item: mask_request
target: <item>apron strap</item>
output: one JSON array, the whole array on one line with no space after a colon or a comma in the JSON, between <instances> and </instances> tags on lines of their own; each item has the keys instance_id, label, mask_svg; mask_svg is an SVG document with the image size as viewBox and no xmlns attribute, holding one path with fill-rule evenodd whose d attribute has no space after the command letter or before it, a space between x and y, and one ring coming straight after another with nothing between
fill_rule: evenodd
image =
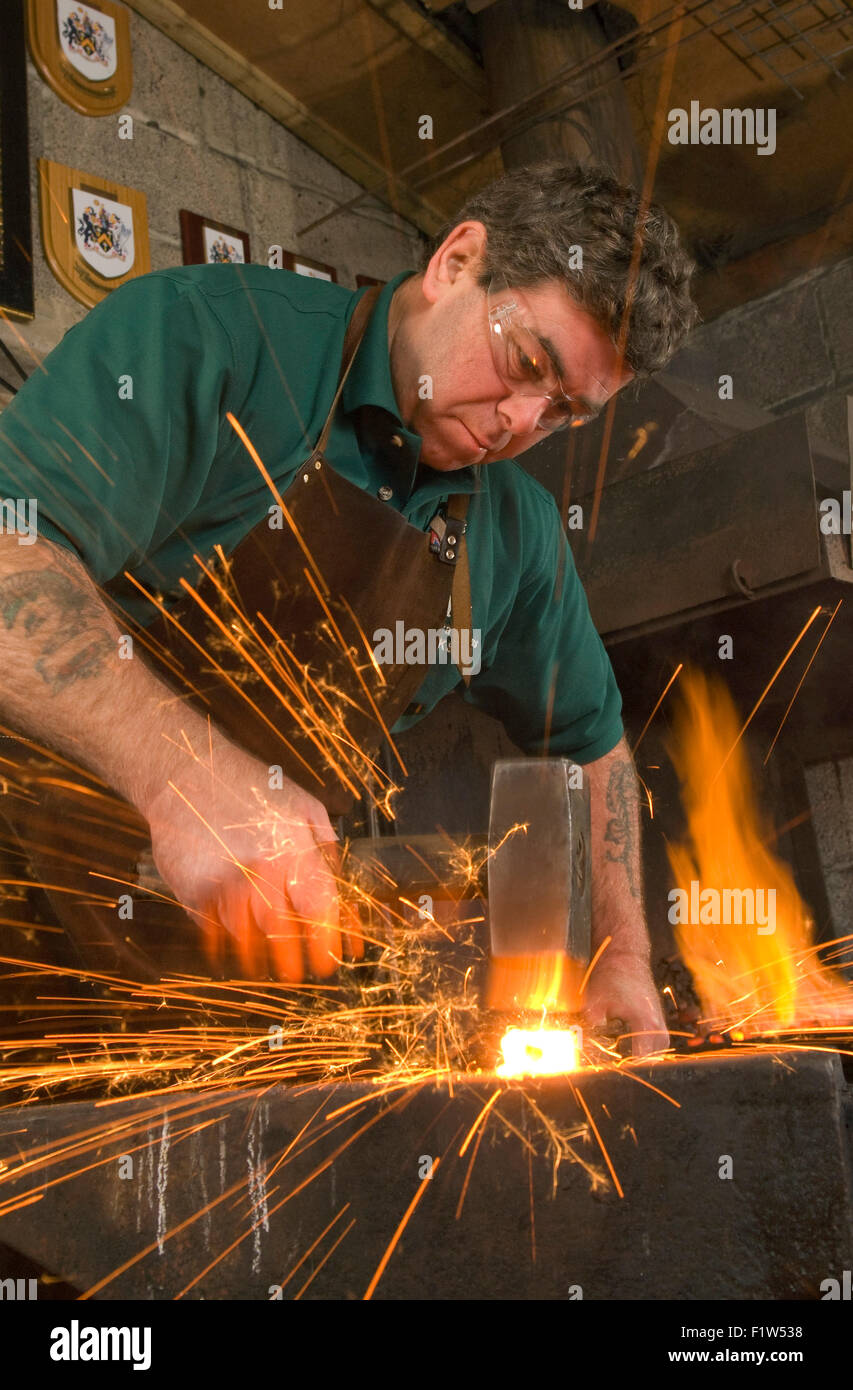
<instances>
[{"instance_id":1,"label":"apron strap","mask_svg":"<svg viewBox=\"0 0 853 1390\"><path fill-rule=\"evenodd\" d=\"M451 591L451 617L453 626L460 632L458 669L466 688L470 685L471 673L463 669L462 656L462 632L470 633L469 642L473 642L473 621L468 551L466 537L467 523L466 519L470 500L470 494L457 494L448 498L447 513L447 527L454 526L458 544ZM469 644L468 650L473 651Z\"/></svg>"},{"instance_id":2,"label":"apron strap","mask_svg":"<svg viewBox=\"0 0 853 1390\"><path fill-rule=\"evenodd\" d=\"M342 394L343 388L373 309L381 292L382 286L373 286L367 289L356 305L346 329L342 353L341 366L338 387L315 448L308 461L310 463L325 451L332 426L334 416Z\"/></svg>"},{"instance_id":3,"label":"apron strap","mask_svg":"<svg viewBox=\"0 0 853 1390\"><path fill-rule=\"evenodd\" d=\"M451 591L451 618L460 633L460 652L459 671L466 688L470 683L471 674L462 668L461 635L465 630L470 633L473 641L473 624L468 553L465 537L467 512L470 500L469 494L455 494L448 499L447 524L456 523L458 530L458 544ZM309 463L325 452L334 417L347 378L370 317L382 287L374 286L367 289L356 305L345 332L338 388Z\"/></svg>"}]
</instances>

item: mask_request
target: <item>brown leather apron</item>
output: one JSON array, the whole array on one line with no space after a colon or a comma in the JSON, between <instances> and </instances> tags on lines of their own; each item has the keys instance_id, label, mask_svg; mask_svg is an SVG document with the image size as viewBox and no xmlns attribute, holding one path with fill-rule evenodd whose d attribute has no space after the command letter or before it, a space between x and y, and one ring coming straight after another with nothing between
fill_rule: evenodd
<instances>
[{"instance_id":1,"label":"brown leather apron","mask_svg":"<svg viewBox=\"0 0 853 1390\"><path fill-rule=\"evenodd\" d=\"M375 758L381 742L424 680L425 665L405 658L405 631L438 632L451 612L455 628L471 627L470 590L464 534L468 496L453 496L426 533L412 526L396 511L332 469L324 454L342 390L379 291L375 288L360 298L347 328L338 387L317 444L282 496L270 481L270 512L229 555L198 563L200 576L175 608L159 604L159 616L138 635L160 675L233 740L319 797L331 815L344 814L361 795L383 807L390 779ZM3 797L0 806L36 878L45 885L54 912L75 941L87 967L151 978L167 970L199 970L197 930L185 913L168 904L134 899L132 919L118 919L116 897L136 887L136 867L147 846L147 826L134 810L94 779L85 781L44 760L34 767L30 756L24 796ZM383 628L395 638L395 662L381 665L373 658L374 634ZM395 778L405 774L398 754Z\"/></svg>"}]
</instances>

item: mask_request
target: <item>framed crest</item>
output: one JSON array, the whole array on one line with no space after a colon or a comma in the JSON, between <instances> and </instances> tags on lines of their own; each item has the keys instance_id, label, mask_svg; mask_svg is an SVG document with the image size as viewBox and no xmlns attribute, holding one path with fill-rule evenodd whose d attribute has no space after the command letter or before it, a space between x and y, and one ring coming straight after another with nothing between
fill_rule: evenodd
<instances>
[{"instance_id":1,"label":"framed crest","mask_svg":"<svg viewBox=\"0 0 853 1390\"><path fill-rule=\"evenodd\" d=\"M124 281L148 273L150 264L146 198L142 192L45 159L39 159L40 222L45 255L53 273L68 292L91 308Z\"/></svg>"},{"instance_id":2,"label":"framed crest","mask_svg":"<svg viewBox=\"0 0 853 1390\"><path fill-rule=\"evenodd\" d=\"M184 264L244 264L250 261L249 237L247 233L181 208L180 219Z\"/></svg>"},{"instance_id":3,"label":"framed crest","mask_svg":"<svg viewBox=\"0 0 853 1390\"><path fill-rule=\"evenodd\" d=\"M29 44L33 60L43 78L60 97L81 114L93 116L113 115L126 104L132 92L132 67L129 18L126 10L110 0L98 0L97 6L78 0L27 0L27 21Z\"/></svg>"},{"instance_id":4,"label":"framed crest","mask_svg":"<svg viewBox=\"0 0 853 1390\"><path fill-rule=\"evenodd\" d=\"M12 0L3 11L3 37L0 46L0 309L17 318L32 318L34 313L27 106L26 65L22 0Z\"/></svg>"},{"instance_id":5,"label":"framed crest","mask_svg":"<svg viewBox=\"0 0 853 1390\"><path fill-rule=\"evenodd\" d=\"M337 273L334 267L306 256L285 251L281 254L284 268L306 276L328 280L337 283Z\"/></svg>"}]
</instances>

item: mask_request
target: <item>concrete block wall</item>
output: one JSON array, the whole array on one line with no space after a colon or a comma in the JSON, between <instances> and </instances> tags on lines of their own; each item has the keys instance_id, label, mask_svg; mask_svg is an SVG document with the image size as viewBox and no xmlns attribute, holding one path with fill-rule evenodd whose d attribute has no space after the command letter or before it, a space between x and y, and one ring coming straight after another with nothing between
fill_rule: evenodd
<instances>
[{"instance_id":1,"label":"concrete block wall","mask_svg":"<svg viewBox=\"0 0 853 1390\"><path fill-rule=\"evenodd\" d=\"M672 360L668 370L716 395L717 378L724 373L733 376L734 403L749 405L777 416L805 407L810 434L815 444L824 443L847 455L846 397L853 392L853 256L796 278L778 290L740 306L697 328L688 346Z\"/></svg>"},{"instance_id":2,"label":"concrete block wall","mask_svg":"<svg viewBox=\"0 0 853 1390\"><path fill-rule=\"evenodd\" d=\"M340 284L354 288L358 272L385 280L417 263L421 239L417 229L375 198L369 198L300 240L297 229L362 191L357 184L139 15L130 10L134 76L132 98L122 112L134 118L133 140L118 139L118 117L81 116L51 91L27 58L36 319L16 324L16 330L40 360L87 311L58 284L45 260L40 235L37 159L42 156L140 189L146 194L152 271L183 263L178 212L182 206L249 232L252 261L266 263L268 247L274 243L335 265ZM36 365L7 327L2 335L29 371ZM0 407L9 397L0 389Z\"/></svg>"},{"instance_id":3,"label":"concrete block wall","mask_svg":"<svg viewBox=\"0 0 853 1390\"><path fill-rule=\"evenodd\" d=\"M835 934L840 937L853 933L853 757L814 764L804 769L814 829L824 871L824 877Z\"/></svg>"}]
</instances>

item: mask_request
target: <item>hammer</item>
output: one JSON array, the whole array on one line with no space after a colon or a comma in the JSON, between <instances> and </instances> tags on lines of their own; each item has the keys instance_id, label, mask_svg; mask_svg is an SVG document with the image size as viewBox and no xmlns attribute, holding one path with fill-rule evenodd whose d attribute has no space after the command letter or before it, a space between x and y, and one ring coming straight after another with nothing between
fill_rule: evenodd
<instances>
[{"instance_id":1,"label":"hammer","mask_svg":"<svg viewBox=\"0 0 853 1390\"><path fill-rule=\"evenodd\" d=\"M411 902L421 894L455 899L488 897L492 962L487 1002L496 1009L555 1008L555 989L561 1012L572 1012L571 998L586 970L590 954L590 824L589 793L581 767L565 758L523 758L495 761L492 773L488 835L468 840L469 868L463 872L447 836L432 835L363 837L349 842L345 870L379 901L399 901L402 891Z\"/></svg>"},{"instance_id":2,"label":"hammer","mask_svg":"<svg viewBox=\"0 0 853 1390\"><path fill-rule=\"evenodd\" d=\"M493 766L489 828L488 891L492 961L488 1001L491 1007L530 1009L545 1007L570 1012L576 1005L576 993L588 965L590 953L591 911L590 831L589 791L581 767L565 758L499 760Z\"/></svg>"}]
</instances>

